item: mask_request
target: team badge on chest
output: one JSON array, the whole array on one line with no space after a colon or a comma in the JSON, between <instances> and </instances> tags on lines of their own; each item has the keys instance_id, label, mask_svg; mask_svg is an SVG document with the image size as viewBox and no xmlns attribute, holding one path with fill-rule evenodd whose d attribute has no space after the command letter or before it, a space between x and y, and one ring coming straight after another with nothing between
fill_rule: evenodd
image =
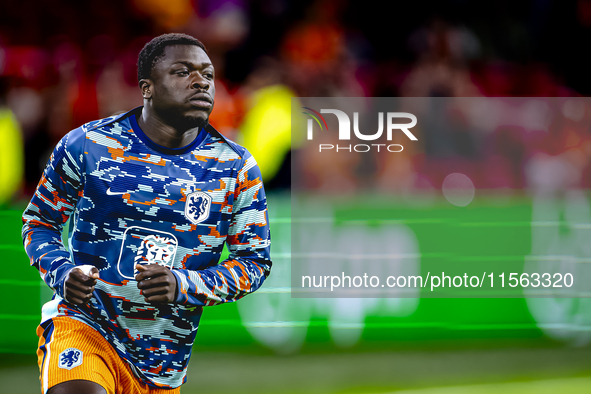
<instances>
[{"instance_id":1,"label":"team badge on chest","mask_svg":"<svg viewBox=\"0 0 591 394\"><path fill-rule=\"evenodd\" d=\"M202 222L208 218L210 213L211 202L212 200L211 196L204 192L199 191L191 193L187 196L185 208L185 215L192 223L197 224Z\"/></svg>"}]
</instances>

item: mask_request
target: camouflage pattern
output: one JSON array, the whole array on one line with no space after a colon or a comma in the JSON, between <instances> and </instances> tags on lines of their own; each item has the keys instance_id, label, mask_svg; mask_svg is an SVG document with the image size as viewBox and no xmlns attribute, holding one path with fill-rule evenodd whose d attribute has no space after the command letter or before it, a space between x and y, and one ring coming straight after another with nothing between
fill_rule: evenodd
<instances>
[{"instance_id":1,"label":"camouflage pattern","mask_svg":"<svg viewBox=\"0 0 591 394\"><path fill-rule=\"evenodd\" d=\"M141 380L154 387L179 387L186 379L186 370L203 306L232 302L259 288L270 272L270 240L265 193L257 164L247 150L224 138L209 125L190 146L175 150L157 146L146 137L136 124L139 108L119 116L88 123L68 133L56 146L33 197L23 215L23 240L32 265L39 270L42 278L55 292L54 299L43 307L43 321L58 316L71 316L95 328L111 343L121 357L134 366ZM135 263L149 264L154 263L170 266L177 279L178 296L175 303L161 306L146 304L134 278ZM67 274L74 266L87 264L98 267L100 275L89 305L78 307L63 301L63 285ZM62 227L70 217L69 250L64 247L61 237ZM228 245L230 257L219 264L224 242Z\"/></svg>"}]
</instances>

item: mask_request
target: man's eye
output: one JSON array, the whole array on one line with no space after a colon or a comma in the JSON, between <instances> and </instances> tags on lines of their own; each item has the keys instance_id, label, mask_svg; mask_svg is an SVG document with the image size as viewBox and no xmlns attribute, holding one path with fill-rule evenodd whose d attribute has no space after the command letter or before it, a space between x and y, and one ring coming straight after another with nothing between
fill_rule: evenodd
<instances>
[{"instance_id":1,"label":"man's eye","mask_svg":"<svg viewBox=\"0 0 591 394\"><path fill-rule=\"evenodd\" d=\"M178 75L186 76L189 75L189 71L187 70L180 70L182 71L178 71L177 74Z\"/></svg>"}]
</instances>

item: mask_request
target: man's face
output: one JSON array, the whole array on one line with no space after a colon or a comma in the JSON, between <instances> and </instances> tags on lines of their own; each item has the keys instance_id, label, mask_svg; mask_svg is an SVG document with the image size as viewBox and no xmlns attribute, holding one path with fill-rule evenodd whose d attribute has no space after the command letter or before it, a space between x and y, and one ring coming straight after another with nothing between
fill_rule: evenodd
<instances>
[{"instance_id":1,"label":"man's face","mask_svg":"<svg viewBox=\"0 0 591 394\"><path fill-rule=\"evenodd\" d=\"M163 55L154 65L151 75L151 106L160 117L172 125L188 128L195 127L203 127L207 125L209 116L213 108L215 92L214 79L214 69L208 56L200 47L193 45L175 45L166 47Z\"/></svg>"}]
</instances>

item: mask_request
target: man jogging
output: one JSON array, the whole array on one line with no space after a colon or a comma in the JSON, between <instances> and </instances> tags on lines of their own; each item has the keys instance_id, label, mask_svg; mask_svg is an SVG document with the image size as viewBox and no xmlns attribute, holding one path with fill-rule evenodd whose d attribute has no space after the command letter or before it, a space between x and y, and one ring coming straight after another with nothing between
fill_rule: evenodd
<instances>
[{"instance_id":1,"label":"man jogging","mask_svg":"<svg viewBox=\"0 0 591 394\"><path fill-rule=\"evenodd\" d=\"M175 393L186 380L187 367L203 307L236 300L260 287L270 271L270 240L265 193L256 160L245 149L220 135L207 121L215 103L214 68L201 42L185 34L167 34L155 38L142 49L138 62L138 81L145 104L122 115L88 123L68 133L56 146L33 197L23 216L23 240L32 265L39 270L42 278L55 292L53 299L44 306L38 333L40 340L38 352L42 391L50 393ZM70 224L68 251L61 240L62 227L69 218ZM227 260L218 262L225 242L231 254Z\"/></svg>"}]
</instances>

